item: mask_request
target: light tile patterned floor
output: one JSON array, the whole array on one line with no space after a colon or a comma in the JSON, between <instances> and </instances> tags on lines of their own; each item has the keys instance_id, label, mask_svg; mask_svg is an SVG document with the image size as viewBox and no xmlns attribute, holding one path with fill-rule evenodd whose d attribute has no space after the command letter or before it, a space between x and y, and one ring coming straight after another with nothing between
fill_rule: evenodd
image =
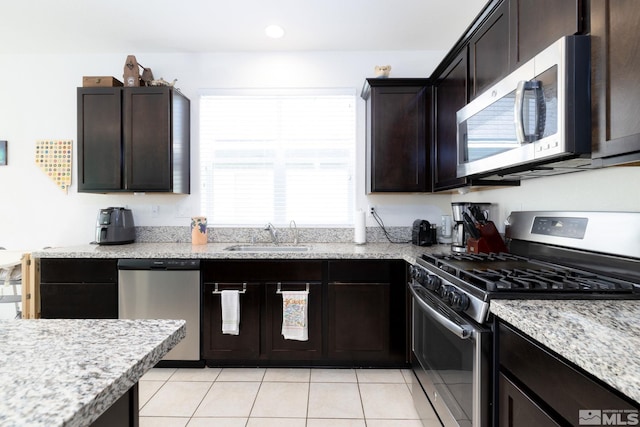
<instances>
[{"instance_id":1,"label":"light tile patterned floor","mask_svg":"<svg viewBox=\"0 0 640 427\"><path fill-rule=\"evenodd\" d=\"M225 368L184 369L156 368L148 372L139 382L140 427L327 427L423 427L411 400L411 383L413 376L410 370L391 369ZM441 425L436 420L433 427Z\"/></svg>"}]
</instances>

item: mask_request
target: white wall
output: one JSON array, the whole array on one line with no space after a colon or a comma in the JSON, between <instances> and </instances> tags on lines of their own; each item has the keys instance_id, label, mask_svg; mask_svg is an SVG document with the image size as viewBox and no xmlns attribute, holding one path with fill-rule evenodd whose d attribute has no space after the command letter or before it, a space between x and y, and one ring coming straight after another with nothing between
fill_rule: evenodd
<instances>
[{"instance_id":1,"label":"white wall","mask_svg":"<svg viewBox=\"0 0 640 427\"><path fill-rule=\"evenodd\" d=\"M393 66L392 77L428 76L447 52L401 52L244 53L230 54L146 54L134 53L141 64L152 69L156 78L178 79L177 85L192 102L192 194L187 196L173 195L111 195L77 193L75 157L72 186L65 196L35 164L35 141L41 139L77 139L76 114L76 88L82 84L82 76L111 75L121 80L125 59L130 52L106 55L0 55L0 140L8 140L10 165L0 167L0 245L10 249L36 249L45 246L61 246L85 244L93 240L94 225L99 207L127 206L133 209L136 225L188 225L188 216L199 214L198 137L198 96L201 89L213 88L280 87L329 87L352 88L358 96L357 194L356 207L365 209L370 203L375 204L386 225L410 225L415 218L425 218L435 222L449 208L450 196L398 195L380 195L368 197L364 194L365 119L364 102L358 97L365 78L373 76L373 66L388 64ZM160 207L158 216L154 216L151 211L153 204ZM368 218L369 225L374 225L372 218Z\"/></svg>"},{"instance_id":2,"label":"white wall","mask_svg":"<svg viewBox=\"0 0 640 427\"><path fill-rule=\"evenodd\" d=\"M500 231L504 231L504 222L511 211L522 210L571 210L594 211L640 211L640 167L612 167L604 169L588 171L522 181L519 187L503 188L473 192L463 195L454 195L451 201L478 202L490 202L494 204L491 211L492 217Z\"/></svg>"}]
</instances>

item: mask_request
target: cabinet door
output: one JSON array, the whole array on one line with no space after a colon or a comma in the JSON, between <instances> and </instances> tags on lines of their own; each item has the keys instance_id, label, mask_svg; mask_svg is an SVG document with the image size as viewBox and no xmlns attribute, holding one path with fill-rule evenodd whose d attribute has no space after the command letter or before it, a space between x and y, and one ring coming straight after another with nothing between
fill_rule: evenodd
<instances>
[{"instance_id":1,"label":"cabinet door","mask_svg":"<svg viewBox=\"0 0 640 427\"><path fill-rule=\"evenodd\" d=\"M499 393L498 402L499 418L498 427L522 427L526 426L545 427L559 426L540 406L533 401L518 387L506 377L503 373L499 373Z\"/></svg>"},{"instance_id":2,"label":"cabinet door","mask_svg":"<svg viewBox=\"0 0 640 427\"><path fill-rule=\"evenodd\" d=\"M166 87L151 88L147 87L139 88L125 88L124 93L124 110L123 121L124 127L125 171L126 189L132 191L171 191L171 159L171 89Z\"/></svg>"},{"instance_id":3,"label":"cabinet door","mask_svg":"<svg viewBox=\"0 0 640 427\"><path fill-rule=\"evenodd\" d=\"M277 293L278 285L270 282L266 286L266 351L270 360L290 360L303 361L316 360L322 358L322 284L318 282L282 282L279 286L282 291L291 291L304 290L309 283L309 291L307 303L307 318L308 340L302 341L285 339L282 334L283 312L283 299L281 294Z\"/></svg>"},{"instance_id":4,"label":"cabinet door","mask_svg":"<svg viewBox=\"0 0 640 427\"><path fill-rule=\"evenodd\" d=\"M378 365L402 365L408 361L408 326L405 272L405 261L363 260L336 261L329 261L328 274L328 296L327 313L328 319L327 346L329 359L359 365L374 363Z\"/></svg>"},{"instance_id":5,"label":"cabinet door","mask_svg":"<svg viewBox=\"0 0 640 427\"><path fill-rule=\"evenodd\" d=\"M640 162L640 84L638 84L638 71L640 67L640 34L637 29L640 18L640 8L635 0L591 0L592 86L592 125L593 157L604 165L620 163Z\"/></svg>"},{"instance_id":6,"label":"cabinet door","mask_svg":"<svg viewBox=\"0 0 640 427\"><path fill-rule=\"evenodd\" d=\"M349 283L329 282L328 297L329 327L328 348L329 357L333 359L357 361L372 361L388 359L389 349L389 283Z\"/></svg>"},{"instance_id":7,"label":"cabinet door","mask_svg":"<svg viewBox=\"0 0 640 427\"><path fill-rule=\"evenodd\" d=\"M246 283L246 292L240 295L240 312L239 335L222 334L221 294L215 292L215 283L204 283L202 335L202 354L204 359L213 360L232 360L238 363L244 361L257 360L260 354L261 296L262 285L256 283ZM217 290L240 289L244 288L242 283L227 283L219 282Z\"/></svg>"},{"instance_id":8,"label":"cabinet door","mask_svg":"<svg viewBox=\"0 0 640 427\"><path fill-rule=\"evenodd\" d=\"M40 294L41 318L114 318L118 318L117 260L113 259L104 260L94 259L40 259Z\"/></svg>"},{"instance_id":9,"label":"cabinet door","mask_svg":"<svg viewBox=\"0 0 640 427\"><path fill-rule=\"evenodd\" d=\"M465 47L444 72L435 88L436 106L434 156L435 160L434 181L434 191L455 188L465 185L466 179L456 177L457 169L457 131L456 112L467 104L467 48Z\"/></svg>"},{"instance_id":10,"label":"cabinet door","mask_svg":"<svg viewBox=\"0 0 640 427\"><path fill-rule=\"evenodd\" d=\"M397 85L372 86L367 111L367 125L369 134L367 140L367 192L422 192L431 190L430 173L428 154L428 138L427 125L430 113L430 86L403 86Z\"/></svg>"},{"instance_id":11,"label":"cabinet door","mask_svg":"<svg viewBox=\"0 0 640 427\"><path fill-rule=\"evenodd\" d=\"M123 189L122 166L123 159L121 118L122 108L122 90L118 88L78 88L77 92L78 160L78 191L108 191L119 190Z\"/></svg>"},{"instance_id":12,"label":"cabinet door","mask_svg":"<svg viewBox=\"0 0 640 427\"><path fill-rule=\"evenodd\" d=\"M51 319L58 318L91 319L118 319L117 283L41 283L40 289L41 307L41 317Z\"/></svg>"},{"instance_id":13,"label":"cabinet door","mask_svg":"<svg viewBox=\"0 0 640 427\"><path fill-rule=\"evenodd\" d=\"M487 21L481 25L477 32L469 41L470 93L471 99L480 94L510 72L510 53L509 0L504 0L489 17Z\"/></svg>"},{"instance_id":14,"label":"cabinet door","mask_svg":"<svg viewBox=\"0 0 640 427\"><path fill-rule=\"evenodd\" d=\"M516 42L511 44L511 66L512 70L528 60L563 36L581 33L584 27L583 0L510 0L511 30L511 40Z\"/></svg>"}]
</instances>

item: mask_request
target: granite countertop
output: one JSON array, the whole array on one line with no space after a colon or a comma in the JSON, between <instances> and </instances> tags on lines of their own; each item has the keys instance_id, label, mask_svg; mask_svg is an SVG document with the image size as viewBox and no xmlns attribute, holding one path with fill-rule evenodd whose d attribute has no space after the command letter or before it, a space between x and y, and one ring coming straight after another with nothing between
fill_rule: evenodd
<instances>
[{"instance_id":1,"label":"granite countertop","mask_svg":"<svg viewBox=\"0 0 640 427\"><path fill-rule=\"evenodd\" d=\"M116 320L42 319L38 320L0 320L0 426L41 426L46 427L63 426L67 427L88 425L94 421L136 383L144 373L152 367L185 336L186 330L184 320Z\"/></svg>"},{"instance_id":2,"label":"granite countertop","mask_svg":"<svg viewBox=\"0 0 640 427\"><path fill-rule=\"evenodd\" d=\"M250 246L250 244L228 243L209 243L205 245L193 245L189 243L134 243L123 245L85 245L69 247L52 248L32 253L32 257L39 258L178 258L201 259L403 259L413 264L416 258L426 252L450 252L450 245L436 245L428 247L421 247L410 244L376 243L368 243L361 245L350 243L311 243L298 245L309 247L309 251L299 252L248 252L228 251L224 248L239 245ZM255 246L268 246L262 243Z\"/></svg>"},{"instance_id":3,"label":"granite countertop","mask_svg":"<svg viewBox=\"0 0 640 427\"><path fill-rule=\"evenodd\" d=\"M640 403L640 358L638 354L640 347L640 301L570 300L495 300L491 300L491 312L539 342L636 401Z\"/></svg>"}]
</instances>

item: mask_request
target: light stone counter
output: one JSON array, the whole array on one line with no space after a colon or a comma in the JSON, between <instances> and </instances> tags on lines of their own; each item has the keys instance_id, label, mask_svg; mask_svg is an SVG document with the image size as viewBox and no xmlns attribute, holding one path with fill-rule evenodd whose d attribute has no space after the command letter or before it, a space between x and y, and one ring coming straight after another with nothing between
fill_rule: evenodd
<instances>
[{"instance_id":1,"label":"light stone counter","mask_svg":"<svg viewBox=\"0 0 640 427\"><path fill-rule=\"evenodd\" d=\"M428 247L420 247L410 244L376 243L368 243L361 245L350 243L311 243L298 245L309 247L310 250L303 252L241 252L224 250L230 246L238 245L238 243L211 243L204 245L192 245L188 243L135 243L123 245L86 245L71 247L52 248L32 253L32 257L37 258L172 258L195 259L403 259L410 263L414 263L416 258L426 252L450 252L450 245L436 245Z\"/></svg>"},{"instance_id":2,"label":"light stone counter","mask_svg":"<svg viewBox=\"0 0 640 427\"><path fill-rule=\"evenodd\" d=\"M539 342L636 401L640 403L640 301L613 301L591 300L584 301L548 300L491 300L491 312Z\"/></svg>"},{"instance_id":3,"label":"light stone counter","mask_svg":"<svg viewBox=\"0 0 640 427\"><path fill-rule=\"evenodd\" d=\"M186 330L184 320L95 320L44 319L40 320L0 320L0 425L25 427L86 426L94 421L126 392L173 347L185 336Z\"/></svg>"}]
</instances>

